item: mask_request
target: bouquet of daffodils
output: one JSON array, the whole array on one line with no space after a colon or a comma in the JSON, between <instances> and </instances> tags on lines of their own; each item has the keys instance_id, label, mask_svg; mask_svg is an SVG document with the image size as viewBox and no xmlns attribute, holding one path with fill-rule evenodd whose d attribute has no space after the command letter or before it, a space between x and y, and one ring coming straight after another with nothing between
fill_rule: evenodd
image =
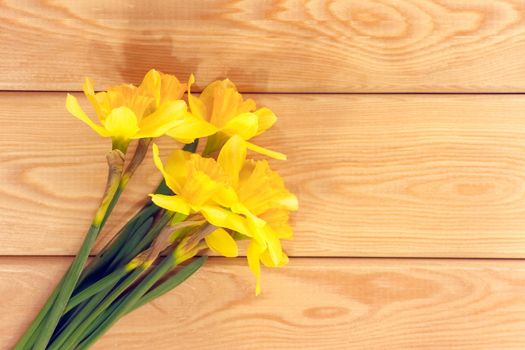
<instances>
[{"instance_id":1,"label":"bouquet of daffodils","mask_svg":"<svg viewBox=\"0 0 525 350\"><path fill-rule=\"evenodd\" d=\"M267 161L250 159L247 155L249 150L276 159L286 159L283 154L256 145L249 140L270 128L277 120L269 108L256 108L255 100L243 98L230 80L216 81L207 86L198 97L190 92L195 77L189 77L188 84L183 84L174 76L150 70L139 86L128 84L111 87L106 91L95 93L92 81L87 78L82 89L100 121L95 122L85 113L74 96L67 95L66 108L71 114L85 123L101 136L111 138L113 148L107 153L108 175L106 187L99 206L76 257L40 312L16 345L15 350L58 350L87 349L117 321L130 312L175 288L199 269L204 264L208 250L226 257L237 257L239 240L248 240L247 263L255 278L255 293L260 294L261 263L268 267L284 266L288 260L279 240L293 237L288 215L299 207L296 197L287 190L281 177L271 169ZM151 144L155 166L161 172L163 179L148 203L116 233L110 242L88 263L89 253L123 191L148 151ZM154 139L165 134L182 146L163 161ZM137 143L133 155L126 157L128 146L135 139Z\"/></svg>"}]
</instances>

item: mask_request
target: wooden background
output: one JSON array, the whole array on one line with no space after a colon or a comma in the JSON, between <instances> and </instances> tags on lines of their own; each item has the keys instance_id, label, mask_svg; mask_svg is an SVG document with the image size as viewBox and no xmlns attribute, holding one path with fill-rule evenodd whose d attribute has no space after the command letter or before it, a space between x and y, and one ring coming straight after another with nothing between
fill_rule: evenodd
<instances>
[{"instance_id":1,"label":"wooden background","mask_svg":"<svg viewBox=\"0 0 525 350\"><path fill-rule=\"evenodd\" d=\"M79 91L84 76L91 76L99 89L121 82L137 82L151 66L177 75L182 81L193 71L201 87L217 78L229 77L261 104L271 107L280 118L276 127L260 138L260 143L288 153L288 162L274 162L300 200L301 209L293 218L297 238L285 246L292 259L288 267L263 273L263 295L254 298L253 281L243 259L214 258L181 288L121 320L94 348L99 349L525 349L525 98L525 14L524 0L506 0L174 1L48 1L13 0L0 2L0 256L0 348L9 349L40 307L77 250L106 180L103 155L109 144L70 116L64 108L65 92ZM101 246L159 180L149 160L136 176L97 248Z\"/></svg>"}]
</instances>

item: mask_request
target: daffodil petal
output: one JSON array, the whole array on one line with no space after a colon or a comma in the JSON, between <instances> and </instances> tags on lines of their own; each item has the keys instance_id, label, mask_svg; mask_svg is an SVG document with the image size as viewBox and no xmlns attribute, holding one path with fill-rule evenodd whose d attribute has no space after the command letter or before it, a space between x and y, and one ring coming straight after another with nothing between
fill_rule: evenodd
<instances>
[{"instance_id":1,"label":"daffodil petal","mask_svg":"<svg viewBox=\"0 0 525 350\"><path fill-rule=\"evenodd\" d=\"M160 158L158 146L154 143L152 149L153 153L153 157L154 163L159 171L161 172L165 180L168 187L173 191L178 194L181 192L181 184L176 178L172 176L169 168L166 170ZM183 172L186 169L186 168L178 169L182 174L182 176L186 176L187 172ZM170 166L173 170L177 170L175 165L173 163L173 158ZM168 166L170 163L170 161L168 161Z\"/></svg>"},{"instance_id":2,"label":"daffodil petal","mask_svg":"<svg viewBox=\"0 0 525 350\"><path fill-rule=\"evenodd\" d=\"M257 110L253 113L258 117L258 129L256 135L258 135L262 133L274 125L274 124L277 120L277 117L275 115L270 109L266 108L261 108Z\"/></svg>"},{"instance_id":3,"label":"daffodil petal","mask_svg":"<svg viewBox=\"0 0 525 350\"><path fill-rule=\"evenodd\" d=\"M241 105L240 110L241 114L243 112L251 112L255 111L256 107L256 104L254 100L250 98L247 98Z\"/></svg>"},{"instance_id":4,"label":"daffodil petal","mask_svg":"<svg viewBox=\"0 0 525 350\"><path fill-rule=\"evenodd\" d=\"M161 77L160 100L161 104L168 101L181 100L187 88L187 84L181 84L179 80L173 75L160 73Z\"/></svg>"},{"instance_id":5,"label":"daffodil petal","mask_svg":"<svg viewBox=\"0 0 525 350\"><path fill-rule=\"evenodd\" d=\"M211 250L223 256L228 257L234 257L238 256L238 248L236 242L228 232L221 228L214 231L210 234L205 237L206 244Z\"/></svg>"},{"instance_id":6,"label":"daffodil petal","mask_svg":"<svg viewBox=\"0 0 525 350\"><path fill-rule=\"evenodd\" d=\"M249 142L246 142L246 146L248 149L261 154L268 156L268 157L280 160L286 160L287 158L285 154L274 151L261 147Z\"/></svg>"},{"instance_id":7,"label":"daffodil petal","mask_svg":"<svg viewBox=\"0 0 525 350\"><path fill-rule=\"evenodd\" d=\"M201 212L207 221L213 225L219 227L227 228L232 230L243 234L248 236L252 236L247 226L246 221L243 217L228 210L222 208L209 206L201 207Z\"/></svg>"},{"instance_id":8,"label":"daffodil petal","mask_svg":"<svg viewBox=\"0 0 525 350\"><path fill-rule=\"evenodd\" d=\"M181 100L167 102L161 105L156 111L145 118L140 123L140 130L135 137L138 138L155 137L159 137L165 134L169 130L183 123L183 117L187 109L185 102Z\"/></svg>"},{"instance_id":9,"label":"daffodil petal","mask_svg":"<svg viewBox=\"0 0 525 350\"><path fill-rule=\"evenodd\" d=\"M267 246L267 250L274 264L278 265L283 253L282 246L280 241L269 225L265 225L263 229L263 236Z\"/></svg>"},{"instance_id":10,"label":"daffodil petal","mask_svg":"<svg viewBox=\"0 0 525 350\"><path fill-rule=\"evenodd\" d=\"M83 91L86 96L95 94L93 81L88 77L86 77L84 81L83 87Z\"/></svg>"},{"instance_id":11,"label":"daffodil petal","mask_svg":"<svg viewBox=\"0 0 525 350\"><path fill-rule=\"evenodd\" d=\"M250 213L249 214L246 223L247 228L247 232L249 232L249 236L258 243L260 247L266 249L267 247L267 240L264 233L264 226L266 226L266 222L257 217Z\"/></svg>"},{"instance_id":12,"label":"daffodil petal","mask_svg":"<svg viewBox=\"0 0 525 350\"><path fill-rule=\"evenodd\" d=\"M239 201L236 193L234 189L232 187L226 186L221 186L217 191L213 197L213 200L218 204L224 207L230 207Z\"/></svg>"},{"instance_id":13,"label":"daffodil petal","mask_svg":"<svg viewBox=\"0 0 525 350\"><path fill-rule=\"evenodd\" d=\"M280 267L284 266L288 264L289 260L288 256L283 252L278 264L275 264L273 260L271 259L270 255L267 250L261 255L260 259L263 264L268 267Z\"/></svg>"},{"instance_id":14,"label":"daffodil petal","mask_svg":"<svg viewBox=\"0 0 525 350\"><path fill-rule=\"evenodd\" d=\"M142 83L140 84L139 89L143 89L148 93L154 96L156 105L158 108L160 104L160 100L161 78L160 73L154 69L150 69L146 74L143 79Z\"/></svg>"},{"instance_id":15,"label":"daffodil petal","mask_svg":"<svg viewBox=\"0 0 525 350\"><path fill-rule=\"evenodd\" d=\"M167 160L165 164L165 171L169 173L173 178L178 180L179 183L182 183L184 179L186 179L189 169L189 163L193 153L182 150L174 150L170 155Z\"/></svg>"},{"instance_id":16,"label":"daffodil petal","mask_svg":"<svg viewBox=\"0 0 525 350\"><path fill-rule=\"evenodd\" d=\"M298 209L298 201L297 197L293 194L289 193L289 194L285 196L277 201L277 204L288 210L293 211L299 210Z\"/></svg>"},{"instance_id":17,"label":"daffodil petal","mask_svg":"<svg viewBox=\"0 0 525 350\"><path fill-rule=\"evenodd\" d=\"M261 273L260 258L264 250L260 245L258 245L256 241L252 240L248 246L247 251L247 258L249 267L256 279L256 295L259 295L261 291Z\"/></svg>"},{"instance_id":18,"label":"daffodil petal","mask_svg":"<svg viewBox=\"0 0 525 350\"><path fill-rule=\"evenodd\" d=\"M93 81L90 78L86 77L83 86L83 91L85 95L88 99L95 110L97 115L100 120L105 120L106 116L105 110L101 104L97 96L105 96L105 92L99 93L103 95L97 95L95 94ZM106 106L105 105L106 109L110 106Z\"/></svg>"},{"instance_id":19,"label":"daffodil petal","mask_svg":"<svg viewBox=\"0 0 525 350\"><path fill-rule=\"evenodd\" d=\"M282 224L278 229L274 229L278 238L281 239L291 239L293 236L293 231L292 227L288 224Z\"/></svg>"},{"instance_id":20,"label":"daffodil petal","mask_svg":"<svg viewBox=\"0 0 525 350\"><path fill-rule=\"evenodd\" d=\"M188 102L191 111L194 115L203 120L207 120L208 118L207 113L208 113L206 105L198 98L192 95L191 92L191 87L195 82L195 78L193 74L191 74L189 78L188 85L188 92L187 96L188 98Z\"/></svg>"},{"instance_id":21,"label":"daffodil petal","mask_svg":"<svg viewBox=\"0 0 525 350\"><path fill-rule=\"evenodd\" d=\"M249 140L256 135L259 127L258 124L258 117L253 113L243 113L229 120L220 130L229 135L238 135L245 140Z\"/></svg>"},{"instance_id":22,"label":"daffodil petal","mask_svg":"<svg viewBox=\"0 0 525 350\"><path fill-rule=\"evenodd\" d=\"M289 262L289 258L287 254L283 252L283 255L280 262L279 263L280 268L282 266L283 266L287 265Z\"/></svg>"},{"instance_id":23,"label":"daffodil petal","mask_svg":"<svg viewBox=\"0 0 525 350\"><path fill-rule=\"evenodd\" d=\"M245 215L249 219L249 223L254 225L254 228L249 228L251 232L255 229L265 227L263 226L267 223L266 222L255 215L243 204L239 202L235 202L231 207L232 212Z\"/></svg>"},{"instance_id":24,"label":"daffodil petal","mask_svg":"<svg viewBox=\"0 0 525 350\"><path fill-rule=\"evenodd\" d=\"M214 89L213 93L212 108L209 108L210 114L210 122L222 128L227 124L229 120L239 115L239 108L242 102L242 97L234 87L225 87L225 83L221 83ZM201 95L201 101L202 99L202 93Z\"/></svg>"},{"instance_id":25,"label":"daffodil petal","mask_svg":"<svg viewBox=\"0 0 525 350\"><path fill-rule=\"evenodd\" d=\"M102 126L97 124L90 119L85 113L80 106L77 100L73 95L67 94L66 103L66 107L69 112L74 116L85 123L101 136L106 137L110 136L109 132Z\"/></svg>"},{"instance_id":26,"label":"daffodil petal","mask_svg":"<svg viewBox=\"0 0 525 350\"><path fill-rule=\"evenodd\" d=\"M238 135L234 135L225 143L221 150L217 159L217 161L222 168L228 175L231 181L232 186L236 186L238 182L239 178L239 174L245 162L246 158L246 145L244 140Z\"/></svg>"},{"instance_id":27,"label":"daffodil petal","mask_svg":"<svg viewBox=\"0 0 525 350\"><path fill-rule=\"evenodd\" d=\"M262 219L270 226L276 235L280 239L291 239L293 236L293 231L289 223L289 211L283 208L273 208L261 214L258 216Z\"/></svg>"},{"instance_id":28,"label":"daffodil petal","mask_svg":"<svg viewBox=\"0 0 525 350\"><path fill-rule=\"evenodd\" d=\"M222 88L229 86L231 85L225 81L217 80L206 86L200 94L199 99L206 109L207 114L206 114L204 119L209 120L210 115L213 109L213 105L214 97L216 90Z\"/></svg>"},{"instance_id":29,"label":"daffodil petal","mask_svg":"<svg viewBox=\"0 0 525 350\"><path fill-rule=\"evenodd\" d=\"M158 206L173 212L181 213L182 214L189 215L190 211L190 207L186 201L179 196L175 195L176 196L172 196L157 194L151 194L152 201Z\"/></svg>"},{"instance_id":30,"label":"daffodil petal","mask_svg":"<svg viewBox=\"0 0 525 350\"><path fill-rule=\"evenodd\" d=\"M215 134L218 130L215 126L211 124L197 116L193 115L190 113L186 113L182 122L170 129L167 133L167 135L176 139L177 141L185 143L189 143L193 142L197 138L209 136Z\"/></svg>"},{"instance_id":31,"label":"daffodil petal","mask_svg":"<svg viewBox=\"0 0 525 350\"><path fill-rule=\"evenodd\" d=\"M184 186L183 193L181 193L188 201L192 206L195 211L200 211L201 207L209 202L216 193L219 186L219 183L212 179L205 173L199 170L191 172Z\"/></svg>"}]
</instances>

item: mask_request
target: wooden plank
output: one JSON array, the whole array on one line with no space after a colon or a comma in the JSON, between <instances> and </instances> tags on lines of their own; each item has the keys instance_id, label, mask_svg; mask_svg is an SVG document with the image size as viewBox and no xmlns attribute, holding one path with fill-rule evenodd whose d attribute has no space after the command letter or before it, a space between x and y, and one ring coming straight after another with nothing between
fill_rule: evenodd
<instances>
[{"instance_id":1,"label":"wooden plank","mask_svg":"<svg viewBox=\"0 0 525 350\"><path fill-rule=\"evenodd\" d=\"M121 320L94 348L99 349L173 349L175 343L185 349L385 349L523 349L525 345L525 266L522 261L487 261L450 260L326 259L292 259L289 267L265 272L263 278L263 293L258 297L254 296L252 279L243 260L210 259L205 267L178 289ZM0 258L1 302L0 326L3 330L0 335L0 343L9 347L35 314L68 262L66 258L20 258Z\"/></svg>"},{"instance_id":2,"label":"wooden plank","mask_svg":"<svg viewBox=\"0 0 525 350\"><path fill-rule=\"evenodd\" d=\"M277 7L273 2L209 0L171 2L113 1L60 1L8 0L0 4L0 50L5 53L0 61L1 78L0 89L19 90L79 90L84 75L92 76L100 87L123 82L137 82L149 68L154 67L177 74L185 80L190 72L195 72L201 85L226 75L237 82L243 91L270 92L510 92L525 92L525 20L525 3L521 0L479 0L463 1L445 0L309 1L304 3L291 0L280 1Z\"/></svg>"},{"instance_id":3,"label":"wooden plank","mask_svg":"<svg viewBox=\"0 0 525 350\"><path fill-rule=\"evenodd\" d=\"M523 116L525 97L508 95L476 96L454 95L422 95L412 96L390 95L262 95L253 97L263 105L271 106L280 118L276 126L257 141L262 145L286 152L290 159L285 162L271 161L300 199L300 210L292 218L296 233L296 239L286 246L289 254L297 256L525 257L525 188L525 120ZM0 223L3 228L0 240L0 255L74 255L99 201L106 175L104 154L109 147L109 142L98 137L87 127L68 115L64 109L64 93L0 93ZM139 208L148 193L156 187L159 177L149 156L129 187L97 249L123 221ZM164 138L158 143L166 156L175 143Z\"/></svg>"}]
</instances>

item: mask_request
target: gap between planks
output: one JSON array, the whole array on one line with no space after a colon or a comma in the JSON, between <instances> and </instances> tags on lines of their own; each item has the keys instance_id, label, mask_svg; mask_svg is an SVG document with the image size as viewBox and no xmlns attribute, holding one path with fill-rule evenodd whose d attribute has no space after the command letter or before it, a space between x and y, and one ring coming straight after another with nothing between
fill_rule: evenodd
<instances>
[{"instance_id":1,"label":"gap between planks","mask_svg":"<svg viewBox=\"0 0 525 350\"><path fill-rule=\"evenodd\" d=\"M324 261L329 260L354 260L358 261L365 260L371 260L386 261L390 260L401 261L419 261L424 262L429 261L444 261L451 262L456 261L460 262L465 261L476 261L481 262L486 261L505 262L503 261L516 262L525 262L525 258L507 258L503 257L497 258L490 257L486 258L480 257L420 257L396 256L376 256L372 257L368 256L313 256L290 256L290 260L300 260L319 259ZM0 260L5 259L38 259L42 258L47 259L71 259L75 257L75 255L0 255ZM239 255L237 258L229 259L219 256L213 255L208 255L208 260L212 260L227 259L227 260L242 259L246 257L245 255ZM91 253L90 258L96 257ZM202 256L203 255L198 255L195 257Z\"/></svg>"},{"instance_id":2,"label":"gap between planks","mask_svg":"<svg viewBox=\"0 0 525 350\"><path fill-rule=\"evenodd\" d=\"M245 91L239 90L240 93L248 95L302 95L306 96L311 95L377 95L406 95L410 96L427 95L518 95L525 95L525 91L499 92L485 92L481 91L477 92L462 91L452 92L419 92L415 91L393 92L384 91L368 92L349 92L311 91L307 92L293 91ZM65 93L63 94L72 93L82 93L83 91L79 89L64 90L60 89L54 90L34 90L28 89L24 90L0 89L0 93ZM195 89L194 93L200 93L203 89Z\"/></svg>"}]
</instances>

